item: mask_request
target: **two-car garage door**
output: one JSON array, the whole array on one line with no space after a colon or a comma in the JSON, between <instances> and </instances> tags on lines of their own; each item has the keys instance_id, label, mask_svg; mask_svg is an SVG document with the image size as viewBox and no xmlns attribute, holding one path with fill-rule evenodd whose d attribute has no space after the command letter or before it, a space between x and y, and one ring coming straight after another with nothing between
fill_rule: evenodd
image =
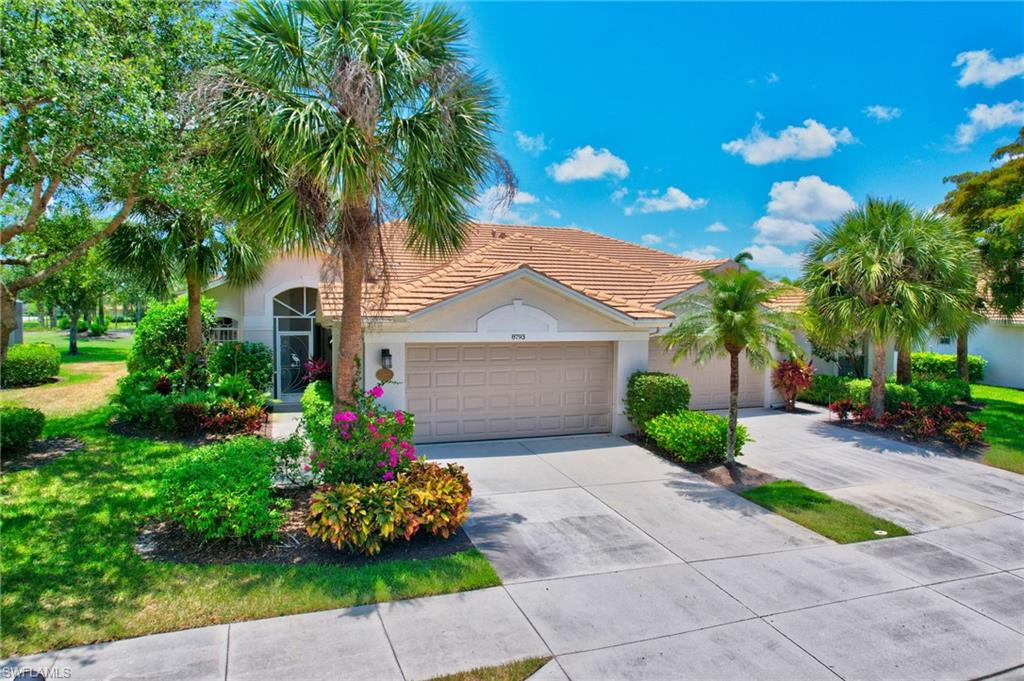
<instances>
[{"instance_id":1,"label":"two-car garage door","mask_svg":"<svg viewBox=\"0 0 1024 681\"><path fill-rule=\"evenodd\" d=\"M420 442L466 440L598 432L608 432L611 426L612 344L608 342L589 343L497 343L408 345L406 349L406 398L408 410L416 417L416 439Z\"/></svg>"}]
</instances>

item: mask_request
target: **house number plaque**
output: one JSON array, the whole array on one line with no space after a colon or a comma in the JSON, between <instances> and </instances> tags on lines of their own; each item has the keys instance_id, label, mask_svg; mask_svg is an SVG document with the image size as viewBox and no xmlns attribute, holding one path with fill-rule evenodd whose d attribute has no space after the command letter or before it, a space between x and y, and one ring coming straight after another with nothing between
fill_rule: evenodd
<instances>
[{"instance_id":1,"label":"house number plaque","mask_svg":"<svg viewBox=\"0 0 1024 681\"><path fill-rule=\"evenodd\" d=\"M519 341L526 340L526 334L511 334L511 340L515 341Z\"/></svg>"}]
</instances>

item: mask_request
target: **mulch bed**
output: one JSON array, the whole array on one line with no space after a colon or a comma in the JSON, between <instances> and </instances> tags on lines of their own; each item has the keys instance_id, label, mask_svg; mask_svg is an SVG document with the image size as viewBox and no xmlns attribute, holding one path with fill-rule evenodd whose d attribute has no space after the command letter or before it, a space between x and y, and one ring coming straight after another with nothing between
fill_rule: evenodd
<instances>
[{"instance_id":1,"label":"mulch bed","mask_svg":"<svg viewBox=\"0 0 1024 681\"><path fill-rule=\"evenodd\" d=\"M10 472L35 468L44 465L60 458L72 452L80 450L85 444L77 438L60 437L35 441L25 453L18 455L10 461L3 461L2 466L3 472Z\"/></svg>"},{"instance_id":2,"label":"mulch bed","mask_svg":"<svg viewBox=\"0 0 1024 681\"><path fill-rule=\"evenodd\" d=\"M829 425L855 431L879 436L895 442L907 443L949 456L972 460L976 460L981 458L988 446L983 444L962 450L949 442L938 438L920 439L914 438L897 429L885 429L869 424L861 424L851 421L841 421L834 418L826 421Z\"/></svg>"},{"instance_id":3,"label":"mulch bed","mask_svg":"<svg viewBox=\"0 0 1024 681\"><path fill-rule=\"evenodd\" d=\"M387 545L376 556L365 556L337 550L332 546L308 535L304 529L312 488L281 490L280 496L292 499L292 506L276 540L258 541L222 540L207 542L198 541L178 525L167 522L150 525L143 528L135 544L136 552L147 560L194 564L269 563L294 565L309 564L322 564L355 567L408 559L426 559L444 556L474 548L468 537L461 529L447 540L422 531L408 541L398 540Z\"/></svg>"},{"instance_id":4,"label":"mulch bed","mask_svg":"<svg viewBox=\"0 0 1024 681\"><path fill-rule=\"evenodd\" d=\"M238 433L227 434L211 433L204 433L188 436L181 436L170 433L143 428L120 420L115 415L107 425L108 430L113 434L125 437L144 438L163 442L188 444L194 446L200 446L224 441L236 437ZM272 435L270 418L268 413L268 417L260 430L252 434L270 439Z\"/></svg>"},{"instance_id":5,"label":"mulch bed","mask_svg":"<svg viewBox=\"0 0 1024 681\"><path fill-rule=\"evenodd\" d=\"M745 465L737 461L735 467L731 469L722 464L690 464L682 462L673 455L657 446L653 441L639 436L635 433L624 435L624 438L679 467L702 476L706 479L730 491L737 492L759 486L777 480L774 476L754 468Z\"/></svg>"}]
</instances>

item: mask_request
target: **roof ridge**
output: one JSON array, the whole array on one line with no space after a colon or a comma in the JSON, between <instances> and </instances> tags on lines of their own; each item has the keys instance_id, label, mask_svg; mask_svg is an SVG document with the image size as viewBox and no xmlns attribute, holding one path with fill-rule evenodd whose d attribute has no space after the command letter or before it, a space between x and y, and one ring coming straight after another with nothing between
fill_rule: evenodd
<instances>
[{"instance_id":1,"label":"roof ridge","mask_svg":"<svg viewBox=\"0 0 1024 681\"><path fill-rule=\"evenodd\" d=\"M629 269L638 270L654 276L656 279L660 274L655 271L642 266L622 261L612 257L566 244L563 244L530 234L523 234L521 233L517 235L527 238L559 248L571 251L575 253L608 261Z\"/></svg>"}]
</instances>

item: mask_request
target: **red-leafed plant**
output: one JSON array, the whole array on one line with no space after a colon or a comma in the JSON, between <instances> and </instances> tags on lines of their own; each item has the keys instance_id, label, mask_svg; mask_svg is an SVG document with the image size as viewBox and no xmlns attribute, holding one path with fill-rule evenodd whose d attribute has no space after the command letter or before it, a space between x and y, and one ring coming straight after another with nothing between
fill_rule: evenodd
<instances>
[{"instance_id":1,"label":"red-leafed plant","mask_svg":"<svg viewBox=\"0 0 1024 681\"><path fill-rule=\"evenodd\" d=\"M304 363L305 372L303 379L308 383L319 380L327 380L331 378L331 367L327 360L322 358L313 358Z\"/></svg>"},{"instance_id":2,"label":"red-leafed plant","mask_svg":"<svg viewBox=\"0 0 1024 681\"><path fill-rule=\"evenodd\" d=\"M798 358L780 361L772 371L772 387L784 397L786 411L794 410L796 397L800 392L811 387L814 373L813 362L807 363Z\"/></svg>"},{"instance_id":3,"label":"red-leafed plant","mask_svg":"<svg viewBox=\"0 0 1024 681\"><path fill-rule=\"evenodd\" d=\"M943 431L944 435L962 450L975 445L980 444L983 440L983 433L985 428L985 424L966 420L960 420L948 424Z\"/></svg>"},{"instance_id":4,"label":"red-leafed plant","mask_svg":"<svg viewBox=\"0 0 1024 681\"><path fill-rule=\"evenodd\" d=\"M835 401L829 404L829 409L838 417L840 421L845 421L849 419L851 412L853 412L855 408L853 402L848 399L844 399Z\"/></svg>"}]
</instances>

